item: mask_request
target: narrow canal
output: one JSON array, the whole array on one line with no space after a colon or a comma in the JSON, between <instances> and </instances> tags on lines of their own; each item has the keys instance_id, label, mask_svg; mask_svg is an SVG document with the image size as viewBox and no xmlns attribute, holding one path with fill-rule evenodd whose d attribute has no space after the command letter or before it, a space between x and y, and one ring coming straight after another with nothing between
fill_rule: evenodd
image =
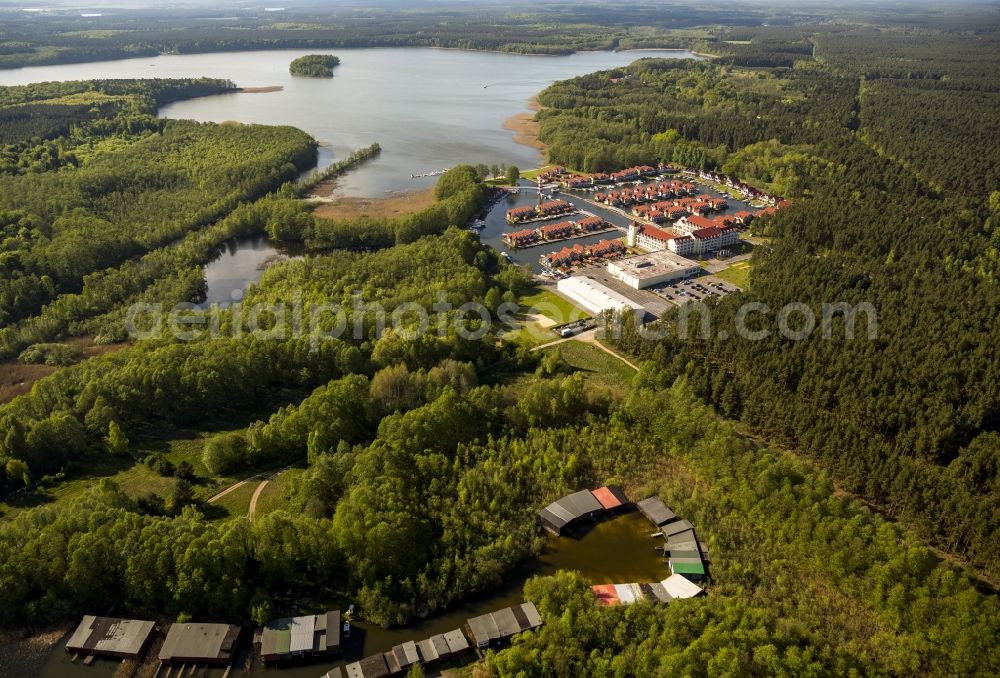
<instances>
[{"instance_id":1,"label":"narrow canal","mask_svg":"<svg viewBox=\"0 0 1000 678\"><path fill-rule=\"evenodd\" d=\"M522 586L531 576L552 574L559 570L576 570L593 583L622 583L659 581L669 575L666 565L653 547L657 543L651 536L653 529L648 521L636 511L597 524L579 538L550 537L542 554L524 565L496 590L455 607L448 612L401 628L387 630L361 621L355 623L350 638L346 643L345 660L333 663L319 662L284 668L265 668L260 661L254 662L252 670L234 669L229 676L270 675L282 678L317 678L331 668L390 648L408 640L419 640L460 627L467 619L523 601ZM114 660L99 660L90 666L72 662L65 649L68 633L54 649L41 678L113 678L119 664ZM201 668L194 675L206 678L221 678L224 670ZM239 656L238 665L242 666L249 654L247 649Z\"/></svg>"}]
</instances>

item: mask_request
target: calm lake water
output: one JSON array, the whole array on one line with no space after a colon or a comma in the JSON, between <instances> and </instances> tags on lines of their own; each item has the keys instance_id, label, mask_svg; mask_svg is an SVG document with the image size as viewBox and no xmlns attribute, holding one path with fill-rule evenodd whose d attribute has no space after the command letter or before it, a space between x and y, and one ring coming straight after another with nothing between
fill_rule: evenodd
<instances>
[{"instance_id":1,"label":"calm lake water","mask_svg":"<svg viewBox=\"0 0 1000 678\"><path fill-rule=\"evenodd\" d=\"M119 61L35 67L0 72L0 85L95 78L208 77L229 78L242 87L283 86L280 92L227 94L175 103L162 108L161 115L174 118L292 125L309 133L322 143L321 165L377 141L383 148L382 156L340 179L340 195L370 196L431 185L437 178L411 179L411 174L420 174L467 162L508 163L527 169L538 165L541 159L537 150L513 142L513 134L501 127L504 120L526 109L529 99L555 81L627 64L642 57L697 58L693 53L680 51L589 52L553 57L421 48L286 50L164 56ZM296 78L287 73L291 59L316 51L336 54L342 58L332 79Z\"/></svg>"},{"instance_id":2,"label":"calm lake water","mask_svg":"<svg viewBox=\"0 0 1000 678\"><path fill-rule=\"evenodd\" d=\"M225 243L218 256L204 267L204 274L207 285L207 292L203 307L217 302L220 306L226 306L235 301L241 300L248 285L258 281L265 270L272 263L295 256L294 252L283 246L281 250L277 249L265 234L252 237L234 239Z\"/></svg>"},{"instance_id":3,"label":"calm lake water","mask_svg":"<svg viewBox=\"0 0 1000 678\"><path fill-rule=\"evenodd\" d=\"M449 612L400 629L387 630L358 622L346 644L347 659L353 661L361 657L388 650L395 645L410 640L419 640L460 627L468 618L509 606L523 601L522 586L531 575L550 575L559 570L577 570L593 583L622 583L659 581L669 575L668 568L653 546L659 542L651 538L654 528L640 513L632 512L597 524L580 538L550 537L542 555L524 564L503 586L488 594L454 608ZM89 667L71 663L64 649L68 636L55 648L41 678L111 678L118 664L113 660L100 660ZM334 663L319 662L290 668L265 669L258 660L251 671L233 670L230 675L272 675L284 678L315 678L336 665L344 665L345 661ZM202 668L197 672L197 676L216 678L223 674L223 670Z\"/></svg>"}]
</instances>

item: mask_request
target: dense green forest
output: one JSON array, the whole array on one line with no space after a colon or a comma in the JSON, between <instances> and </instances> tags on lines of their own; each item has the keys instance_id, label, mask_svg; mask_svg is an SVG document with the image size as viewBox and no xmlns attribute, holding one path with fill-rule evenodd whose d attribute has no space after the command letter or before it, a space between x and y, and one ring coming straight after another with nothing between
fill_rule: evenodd
<instances>
[{"instance_id":1,"label":"dense green forest","mask_svg":"<svg viewBox=\"0 0 1000 678\"><path fill-rule=\"evenodd\" d=\"M168 121L154 117L158 106L180 98L211 94L234 89L232 82L209 80L108 81L33 84L0 89L0 230L0 354L10 357L29 344L89 330L75 325L122 302L165 274L163 267L149 271L156 260L171 259L172 275L191 273L179 266L176 241L223 218L245 201L261 198L315 163L316 142L301 131L288 127ZM181 302L197 296L197 281L188 279ZM82 108L87 113L73 119Z\"/></svg>"},{"instance_id":2,"label":"dense green forest","mask_svg":"<svg viewBox=\"0 0 1000 678\"><path fill-rule=\"evenodd\" d=\"M803 51L792 68L643 60L626 69L561 82L542 93L541 131L553 161L586 170L608 169L656 160L694 164L735 174L792 198L794 204L754 229L775 240L756 250L750 291L720 302L712 312L713 328L733 328L740 305L753 300L777 309L792 301L808 304L820 318L822 303L873 303L878 313L876 340L786 341L775 334L763 341L672 336L658 345L626 333L618 345L688 376L695 391L758 434L818 458L838 482L914 528L923 538L996 576L1000 560L997 428L1000 423L1000 362L994 345L999 335L1000 145L996 144L1000 105L997 36L906 35L868 32L826 33L814 40L816 57Z\"/></svg>"},{"instance_id":3,"label":"dense green forest","mask_svg":"<svg viewBox=\"0 0 1000 678\"><path fill-rule=\"evenodd\" d=\"M265 49L322 49L417 46L560 55L582 50L666 48L692 49L721 55L726 62L743 65L788 66L811 53L814 32L834 34L851 29L851 24L971 34L996 28L999 18L982 5L911 6L900 12L875 6L835 7L753 4L709 4L678 0L662 3L629 2L612 5L599 0L565 3L558 0L471 5L455 0L358 7L351 5L340 7L298 6L271 13L257 8L139 8L83 18L76 11L54 9L38 14L0 7L0 68L146 57L165 53L176 54Z\"/></svg>"},{"instance_id":4,"label":"dense green forest","mask_svg":"<svg viewBox=\"0 0 1000 678\"><path fill-rule=\"evenodd\" d=\"M758 222L749 290L712 303L712 327L729 329L747 300L778 308L791 301L871 303L878 309L877 337L791 340L669 336L654 343L608 317L606 342L636 358L638 372L580 341L533 352L459 307L474 301L498 315L538 292L526 275L461 227L484 208L491 192L474 166L457 166L440 177L431 207L396 219L323 220L301 199L318 183L379 153L377 143L303 179L316 157L316 141L292 128L161 120L154 113L164 102L230 90L229 81L95 81L0 88L0 356L51 366L55 372L0 408L0 627L34 628L108 610L152 619L257 622L314 605L356 603L368 621L391 626L426 617L496 587L543 548L537 509L571 490L618 482L633 499L655 493L694 523L713 557L707 597L658 605L600 608L577 572L532 579L523 589L546 623L478 663L476 675L998 675L1000 608L994 588L1000 561L1000 364L998 79L1000 55L989 18L915 13L903 29L872 27L904 19L878 15L867 25L799 23L751 8L637 8L633 17L586 2L573 8L476 14L438 8L408 10L392 32L382 10L344 15L342 26L326 26L318 9L211 25L155 12L94 19L89 33L61 13L3 26L0 66L222 49L418 44L531 51L663 45L673 40L718 55L711 61L640 60L629 67L557 83L542 93L541 134L553 162L591 172L658 160L725 171L788 197L793 204ZM180 329L215 329L183 341L161 319L143 327L151 338L126 342L126 308L136 302L171 305L204 298L202 266L231 237L264 234L297 246L303 256L272 266L246 291L244 307L303 308L302 317L249 317L238 308L189 308ZM288 467L276 506L253 519L206 501L217 490L266 470ZM122 343L118 350L87 359L67 336ZM324 313L336 306L353 332L328 339L338 319ZM668 314L659 326L677 330L681 318Z\"/></svg>"},{"instance_id":5,"label":"dense green forest","mask_svg":"<svg viewBox=\"0 0 1000 678\"><path fill-rule=\"evenodd\" d=\"M289 70L292 75L311 77L328 78L333 76L334 69L340 62L338 57L330 55L307 55L295 59L290 63Z\"/></svg>"},{"instance_id":6,"label":"dense green forest","mask_svg":"<svg viewBox=\"0 0 1000 678\"><path fill-rule=\"evenodd\" d=\"M421 46L543 54L567 54L577 50L659 47L687 48L695 41L711 37L713 33L695 26L754 24L773 18L771 13L758 10L679 3L673 8L635 5L623 20L622 11L597 4L523 3L474 8L457 1L425 6L372 7L359 12L356 7L297 7L275 12L229 7L215 11L204 9L141 9L82 19L78 13L47 12L42 15L0 10L5 29L0 38L0 68L142 57L165 53L194 53L264 49L334 49L343 48Z\"/></svg>"}]
</instances>

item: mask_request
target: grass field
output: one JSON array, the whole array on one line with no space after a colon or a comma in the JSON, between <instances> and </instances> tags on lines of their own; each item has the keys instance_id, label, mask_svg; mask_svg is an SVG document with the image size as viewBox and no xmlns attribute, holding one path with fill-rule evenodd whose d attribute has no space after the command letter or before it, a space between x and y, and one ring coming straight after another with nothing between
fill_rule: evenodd
<instances>
[{"instance_id":1,"label":"grass field","mask_svg":"<svg viewBox=\"0 0 1000 678\"><path fill-rule=\"evenodd\" d=\"M545 288L538 287L530 294L522 297L518 300L522 307L530 309L550 319L556 324L561 324L575 320L589 317L588 313L574 305L563 297Z\"/></svg>"},{"instance_id":2,"label":"grass field","mask_svg":"<svg viewBox=\"0 0 1000 678\"><path fill-rule=\"evenodd\" d=\"M219 509L218 514L215 518L227 518L238 517L247 515L251 498L259 483L257 480L251 480L213 503L212 506Z\"/></svg>"},{"instance_id":3,"label":"grass field","mask_svg":"<svg viewBox=\"0 0 1000 678\"><path fill-rule=\"evenodd\" d=\"M623 395L636 373L632 368L600 348L592 344L573 340L545 349L545 353L558 351L566 362L575 370L583 374L588 385L608 390L617 396Z\"/></svg>"},{"instance_id":4,"label":"grass field","mask_svg":"<svg viewBox=\"0 0 1000 678\"><path fill-rule=\"evenodd\" d=\"M114 457L102 451L96 451L77 462L77 468L69 470L67 479L52 487L43 487L31 493L14 497L5 502L0 502L0 519L10 519L25 508L67 502L81 495L103 478L111 478L129 497L136 498L149 494L155 494L165 498L169 496L178 481L174 476L161 476L143 463L135 461L132 457ZM235 477L212 477L200 460L205 439L216 434L220 430L204 431L172 430L167 440L156 440L148 433L150 443L140 439L131 445L136 456L142 457L151 453L160 453L175 466L185 460L193 466L196 477L193 489L196 500L205 500L220 490L238 481Z\"/></svg>"},{"instance_id":5,"label":"grass field","mask_svg":"<svg viewBox=\"0 0 1000 678\"><path fill-rule=\"evenodd\" d=\"M284 507L285 503L285 493L292 481L301 471L297 469L288 469L269 482L258 499L255 515L255 521L269 513ZM255 488L256 483L252 483Z\"/></svg>"},{"instance_id":6,"label":"grass field","mask_svg":"<svg viewBox=\"0 0 1000 678\"><path fill-rule=\"evenodd\" d=\"M748 290L750 283L750 273L752 267L750 261L742 261L736 263L720 272L713 274L717 277L725 281L729 282L743 290Z\"/></svg>"},{"instance_id":7,"label":"grass field","mask_svg":"<svg viewBox=\"0 0 1000 678\"><path fill-rule=\"evenodd\" d=\"M538 286L530 294L523 296L518 300L521 307L518 318L521 326L504 334L502 339L529 347L534 347L557 339L558 338L548 327L590 316L559 295Z\"/></svg>"}]
</instances>

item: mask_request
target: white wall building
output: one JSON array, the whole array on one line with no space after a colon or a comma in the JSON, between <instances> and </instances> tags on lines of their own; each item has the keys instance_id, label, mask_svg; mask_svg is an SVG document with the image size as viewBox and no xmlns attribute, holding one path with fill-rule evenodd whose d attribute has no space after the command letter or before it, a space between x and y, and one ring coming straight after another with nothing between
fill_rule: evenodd
<instances>
[{"instance_id":1,"label":"white wall building","mask_svg":"<svg viewBox=\"0 0 1000 678\"><path fill-rule=\"evenodd\" d=\"M641 320L645 315L645 308L640 304L628 298L596 280L585 276L574 276L557 281L557 291L595 316L607 310L612 310L624 313L632 312Z\"/></svg>"},{"instance_id":2,"label":"white wall building","mask_svg":"<svg viewBox=\"0 0 1000 678\"><path fill-rule=\"evenodd\" d=\"M688 277L697 273L701 269L695 262L668 251L658 251L647 254L630 257L607 263L607 269L609 273L634 289L644 289L668 281Z\"/></svg>"}]
</instances>

